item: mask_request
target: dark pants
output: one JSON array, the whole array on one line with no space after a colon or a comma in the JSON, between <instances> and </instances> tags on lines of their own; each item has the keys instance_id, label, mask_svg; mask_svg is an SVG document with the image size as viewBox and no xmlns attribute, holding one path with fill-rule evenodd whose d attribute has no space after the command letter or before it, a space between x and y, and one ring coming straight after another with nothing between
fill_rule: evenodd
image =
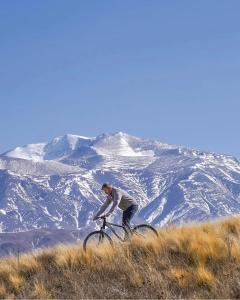
<instances>
[{"instance_id":1,"label":"dark pants","mask_svg":"<svg viewBox=\"0 0 240 300\"><path fill-rule=\"evenodd\" d=\"M131 205L131 206L127 208L127 209L123 211L122 219L122 223L124 227L128 230L130 230L130 222L133 217L137 211L138 209L138 205Z\"/></svg>"}]
</instances>

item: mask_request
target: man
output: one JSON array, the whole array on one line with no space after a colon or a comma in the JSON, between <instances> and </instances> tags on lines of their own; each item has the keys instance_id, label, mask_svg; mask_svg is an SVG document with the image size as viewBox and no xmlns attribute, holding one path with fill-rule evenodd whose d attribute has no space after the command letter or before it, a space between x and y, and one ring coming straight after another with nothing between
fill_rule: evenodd
<instances>
[{"instance_id":1,"label":"man","mask_svg":"<svg viewBox=\"0 0 240 300\"><path fill-rule=\"evenodd\" d=\"M112 205L110 209L105 215L107 217L111 215L114 210L117 206L121 209L123 210L122 221L123 226L125 226L128 230L130 227L130 222L134 215L137 211L138 209L138 205L136 201L126 192L120 189L111 186L110 184L104 183L102 187L102 190L107 194L107 198L103 205L101 207L97 214L95 216L93 220L95 220L105 211L108 206L112 203Z\"/></svg>"}]
</instances>

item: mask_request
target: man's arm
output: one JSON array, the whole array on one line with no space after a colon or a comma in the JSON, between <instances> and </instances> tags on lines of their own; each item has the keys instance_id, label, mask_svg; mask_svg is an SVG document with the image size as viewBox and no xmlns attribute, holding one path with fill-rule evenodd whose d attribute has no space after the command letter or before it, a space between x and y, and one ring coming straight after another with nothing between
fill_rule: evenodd
<instances>
[{"instance_id":1,"label":"man's arm","mask_svg":"<svg viewBox=\"0 0 240 300\"><path fill-rule=\"evenodd\" d=\"M94 219L96 219L104 212L111 202L111 200L109 198L108 196L106 200L100 208L96 215L95 215Z\"/></svg>"},{"instance_id":2,"label":"man's arm","mask_svg":"<svg viewBox=\"0 0 240 300\"><path fill-rule=\"evenodd\" d=\"M122 197L122 193L119 191L115 190L114 193L113 198L113 202L112 206L107 214L108 215L110 215L114 210L119 203Z\"/></svg>"}]
</instances>

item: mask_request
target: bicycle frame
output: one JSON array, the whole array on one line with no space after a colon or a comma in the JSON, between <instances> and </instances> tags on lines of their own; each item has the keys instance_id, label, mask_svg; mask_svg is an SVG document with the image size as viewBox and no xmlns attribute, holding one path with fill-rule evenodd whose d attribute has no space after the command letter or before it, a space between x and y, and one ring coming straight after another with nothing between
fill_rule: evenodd
<instances>
[{"instance_id":1,"label":"bicycle frame","mask_svg":"<svg viewBox=\"0 0 240 300\"><path fill-rule=\"evenodd\" d=\"M115 227L122 228L126 234L126 229L124 228L125 227L117 224L116 224L108 222L107 222L105 217L101 217L102 220L103 218L103 225L101 227L100 231L104 231L106 227L110 229L115 236L123 242L124 242L124 239L118 235L116 231L114 230L113 226Z\"/></svg>"}]
</instances>

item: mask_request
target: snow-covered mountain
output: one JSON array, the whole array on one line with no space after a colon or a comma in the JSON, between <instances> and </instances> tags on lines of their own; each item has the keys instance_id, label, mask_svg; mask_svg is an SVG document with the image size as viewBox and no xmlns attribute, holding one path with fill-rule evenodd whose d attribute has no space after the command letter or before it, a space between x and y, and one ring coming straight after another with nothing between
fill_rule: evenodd
<instances>
[{"instance_id":1,"label":"snow-covered mountain","mask_svg":"<svg viewBox=\"0 0 240 300\"><path fill-rule=\"evenodd\" d=\"M110 182L127 190L138 199L140 207L138 218L155 225L163 226L172 223L180 223L201 220L240 213L240 162L234 157L223 155L203 152L166 144L156 141L143 139L120 132L113 134L104 134L97 137L84 137L70 134L55 138L50 143L31 144L16 148L0 155L0 232L15 232L31 230L44 227L54 230L59 229L69 230L84 229L96 226L92 221L92 217L105 198L100 189L103 182ZM119 220L118 212L114 218Z\"/></svg>"}]
</instances>

